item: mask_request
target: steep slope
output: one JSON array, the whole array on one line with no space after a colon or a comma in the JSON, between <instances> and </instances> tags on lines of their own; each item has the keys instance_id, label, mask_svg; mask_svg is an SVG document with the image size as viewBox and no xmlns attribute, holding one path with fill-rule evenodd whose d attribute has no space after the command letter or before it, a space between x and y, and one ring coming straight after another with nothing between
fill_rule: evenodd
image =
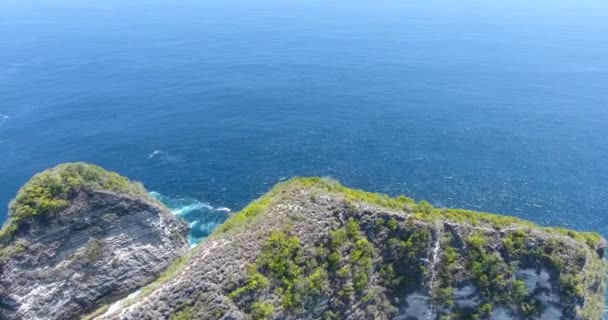
<instances>
[{"instance_id":1,"label":"steep slope","mask_svg":"<svg viewBox=\"0 0 608 320\"><path fill-rule=\"evenodd\" d=\"M136 297L123 302L117 310L97 313L99 319L440 319L598 319L602 310L605 287L605 269L602 257L606 242L596 234L541 227L514 218L452 209L437 209L424 202L416 203L405 197L394 198L346 188L336 182L317 178L299 178L281 184L231 218L206 241L177 262L157 281Z\"/></svg>"},{"instance_id":2,"label":"steep slope","mask_svg":"<svg viewBox=\"0 0 608 320\"><path fill-rule=\"evenodd\" d=\"M72 319L102 304L119 298L154 280L171 261L185 253L188 249L186 237L187 227L173 216L166 208L149 197L141 185L92 165L74 163L61 165L34 176L20 191L10 207L9 219L0 232L0 319Z\"/></svg>"}]
</instances>

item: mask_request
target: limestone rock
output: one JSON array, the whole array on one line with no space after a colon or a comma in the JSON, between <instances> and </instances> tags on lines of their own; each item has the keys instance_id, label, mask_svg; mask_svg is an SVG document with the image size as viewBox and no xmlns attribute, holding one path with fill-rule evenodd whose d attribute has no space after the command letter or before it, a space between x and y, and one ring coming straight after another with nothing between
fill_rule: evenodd
<instances>
[{"instance_id":1,"label":"limestone rock","mask_svg":"<svg viewBox=\"0 0 608 320\"><path fill-rule=\"evenodd\" d=\"M0 254L0 319L75 319L91 310L120 298L152 281L175 259L183 255L189 249L186 238L187 226L170 213L168 209L148 196L143 187L95 166L78 163L62 165L39 174L24 186L11 206L9 218L1 233L3 245Z\"/></svg>"},{"instance_id":2,"label":"limestone rock","mask_svg":"<svg viewBox=\"0 0 608 320\"><path fill-rule=\"evenodd\" d=\"M404 197L394 198L346 188L335 182L316 178L300 178L282 184L232 217L209 238L171 268L171 272L163 279L146 288L140 295L112 310L98 313L97 319L153 320L162 319L468 319L514 320L519 319L600 319L605 289L605 265L596 250L604 242L598 235L537 226L515 218L453 209L437 209L424 202L416 203Z\"/></svg>"}]
</instances>

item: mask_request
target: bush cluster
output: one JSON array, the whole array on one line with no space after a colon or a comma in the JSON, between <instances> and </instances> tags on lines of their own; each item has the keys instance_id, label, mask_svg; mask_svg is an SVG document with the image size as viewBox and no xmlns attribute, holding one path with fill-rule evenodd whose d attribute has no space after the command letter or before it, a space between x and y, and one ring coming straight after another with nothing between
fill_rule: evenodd
<instances>
[{"instance_id":1,"label":"bush cluster","mask_svg":"<svg viewBox=\"0 0 608 320\"><path fill-rule=\"evenodd\" d=\"M263 245L260 253L253 264L249 267L248 274L242 285L231 291L228 296L244 309L255 319L263 319L270 316L270 312L278 309L288 310L294 314L304 313L307 305L314 303L316 299L333 292L342 299L348 300L356 295L363 295L368 285L374 251L374 247L360 231L358 223L351 218L343 227L329 231L327 243L322 243L316 248L312 258L304 259L304 253L298 238L285 231L273 231ZM280 297L280 305L274 305L269 301L260 300L259 296L264 296L261 292L273 292ZM339 314L339 310L329 310L334 313Z\"/></svg>"},{"instance_id":2,"label":"bush cluster","mask_svg":"<svg viewBox=\"0 0 608 320\"><path fill-rule=\"evenodd\" d=\"M281 302L280 307L285 310L292 310L296 314L304 311L303 306L309 301L325 291L327 286L327 272L324 268L311 264L306 264L302 257L302 249L299 239L284 231L273 231L262 247L262 249L255 262L249 266L248 275L243 284L230 292L228 296L247 310L254 319L263 319L273 314L275 309L271 302L258 300L259 293L266 290L276 293L280 298Z\"/></svg>"},{"instance_id":3,"label":"bush cluster","mask_svg":"<svg viewBox=\"0 0 608 320\"><path fill-rule=\"evenodd\" d=\"M400 291L407 287L412 287L417 285L424 280L426 269L421 259L428 255L430 243L432 238L430 230L421 226L420 228L397 230L391 235L386 243L386 247L388 255L384 262L385 266L381 270L381 274L387 287Z\"/></svg>"},{"instance_id":4,"label":"bush cluster","mask_svg":"<svg viewBox=\"0 0 608 320\"><path fill-rule=\"evenodd\" d=\"M511 306L527 317L536 314L541 310L528 291L523 281L516 279L514 272L517 263L509 263L503 259L499 252L495 252L489 251L486 247L486 240L484 236L480 234L473 234L466 239L467 247L467 265L473 280L482 297L489 304L480 306L475 314L482 315L495 304ZM524 247L524 241L521 237L521 233L515 233L513 237L508 237L504 240L505 248L519 248L513 250L519 250Z\"/></svg>"}]
</instances>

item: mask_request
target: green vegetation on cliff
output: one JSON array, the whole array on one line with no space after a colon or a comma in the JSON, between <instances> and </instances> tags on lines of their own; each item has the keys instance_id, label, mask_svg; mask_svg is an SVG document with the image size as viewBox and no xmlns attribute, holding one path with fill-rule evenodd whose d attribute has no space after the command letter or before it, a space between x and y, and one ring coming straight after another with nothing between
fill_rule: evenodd
<instances>
[{"instance_id":1,"label":"green vegetation on cliff","mask_svg":"<svg viewBox=\"0 0 608 320\"><path fill-rule=\"evenodd\" d=\"M325 319L337 319L346 317L345 306L356 304L364 308L367 317L374 317L374 311L393 315L401 306L400 299L405 295L419 291L429 281L433 281L432 299L439 308L439 319L487 319L496 307L508 308L525 318L537 317L545 308L538 299L539 290L529 292L524 281L515 274L520 268L545 269L553 275L559 298L567 306L564 310L566 316L592 320L601 306L591 298L583 309L573 308L585 300L588 291L603 282L601 264L583 272L584 264L598 258L584 255L594 251L585 248L575 251L560 240L549 239L545 242L532 244L539 238L530 238L521 230L510 231L503 237L497 237L495 232L485 234L475 231L463 239L465 243L454 246L456 242L451 232L439 231L428 225L398 221L394 217L376 219L364 231L357 220L350 218L342 226L329 230L323 242L305 245L290 229L271 231L254 263L248 266L247 277L229 291L228 296L253 319L269 319L278 314L299 317L315 308L320 301L332 301L323 313ZM454 302L455 291L459 289L463 281L473 283L481 303L474 307L460 307ZM435 267L428 263L437 241L441 242L442 253ZM434 271L438 276L434 279L431 275Z\"/></svg>"},{"instance_id":2,"label":"green vegetation on cliff","mask_svg":"<svg viewBox=\"0 0 608 320\"><path fill-rule=\"evenodd\" d=\"M229 218L206 242L178 259L153 283L147 286L137 298L125 303L126 307L136 301L154 300L167 286L184 292L184 299L170 308L169 319L218 318L230 312L240 313L252 319L313 317L327 319L356 318L391 318L400 315L423 319L418 309L428 308L442 320L484 319L501 310L526 318L539 317L548 307L541 296L545 294L558 303L564 317L574 319L596 319L602 308L602 295L605 285L605 267L595 251L602 240L598 234L542 227L517 218L457 209L437 208L424 201L418 202L403 196L395 197L347 188L330 178L295 178L275 186L272 190ZM21 189L12 204L9 221L0 233L0 241L8 241L20 224L35 217L55 215L68 207L73 199L84 190L104 191L148 197L142 186L95 166L79 163L62 165L37 175ZM85 251L87 259L94 262L108 252L101 241L90 240ZM533 272L539 278L541 270L546 274L548 286L531 288L525 276ZM15 241L0 252L0 257L26 250ZM202 280L216 285L197 286L201 291L190 294L191 290L183 287ZM220 263L231 267L228 275L206 277L214 271L221 270ZM193 275L194 271L208 265L210 269ZM468 302L462 303L462 295L468 295ZM224 302L214 298L223 294ZM171 281L184 278L188 281Z\"/></svg>"},{"instance_id":3,"label":"green vegetation on cliff","mask_svg":"<svg viewBox=\"0 0 608 320\"><path fill-rule=\"evenodd\" d=\"M346 188L334 180L322 178L296 178L276 185L272 190L232 216L203 243L175 262L153 283L146 287L138 297L120 307L145 316L161 300L168 305L161 314L170 319L215 319L227 316L261 319L310 318L319 319L411 317L426 318L430 312L442 320L487 319L497 313L510 313L522 318L546 317L548 309L554 308L565 318L581 320L596 319L601 310L605 281L604 264L595 251L602 240L598 234L543 227L516 218L464 210L436 208L424 201L416 202L403 196L395 198L380 194ZM530 277L542 277L543 286L530 287ZM179 297L179 301L165 300L167 295ZM100 250L92 246L91 257Z\"/></svg>"},{"instance_id":4,"label":"green vegetation on cliff","mask_svg":"<svg viewBox=\"0 0 608 320\"><path fill-rule=\"evenodd\" d=\"M280 312L297 315L314 306L313 300L337 296L345 304L355 301L363 305L373 304L372 310L398 308L400 303L384 298L369 282L373 272L378 274L383 290L393 297L419 289L425 281L434 281L433 302L444 307L440 319L483 319L488 317L495 308L507 308L523 317L537 317L545 308L538 299L538 290L529 292L526 283L515 273L522 268L549 271L557 295L566 307L563 311L565 316L592 320L601 308L601 295L588 293L603 290L605 270L594 254L601 238L597 233L578 232L559 228L540 227L530 222L511 217L465 210L436 208L424 201L417 203L403 196L395 198L380 194L346 188L333 180L321 178L296 178L276 186L268 193L231 218L215 232L214 238L229 232L245 231L248 225L263 215L271 206L305 190L313 204L317 196L333 195L343 199L347 217L349 211L356 212L358 205L371 205L404 213L409 217L405 226L394 217L375 220L373 231L361 232L358 221L350 219L341 227L330 230L325 243L316 243L316 253L306 252L297 237L287 232L273 232L255 263L251 265L248 279L229 295L254 319L263 319ZM473 307L461 308L453 299L463 282L470 281L483 303ZM436 280L430 280L429 264L420 262L431 259L429 255L434 237L441 237L442 252L437 266L438 272ZM457 241L449 232L432 230L422 225L443 225L445 222L469 227L466 237ZM342 310L339 304L326 310L325 318L340 318ZM282 304L273 304L273 300L255 300L267 296L269 292L281 296ZM584 247L577 249L572 248L572 240ZM256 310L265 305L267 313ZM372 259L380 259L381 263L374 265Z\"/></svg>"},{"instance_id":5,"label":"green vegetation on cliff","mask_svg":"<svg viewBox=\"0 0 608 320\"><path fill-rule=\"evenodd\" d=\"M344 303L356 297L365 299L371 270L374 247L360 231L358 223L351 219L342 227L329 232L327 242L319 244L313 252L305 252L298 237L285 230L272 232L266 240L254 264L249 265L247 278L227 295L233 300L254 319L265 319L273 314L272 310L283 310L301 316L330 292L335 291ZM280 298L276 306L271 300L263 301L264 292L272 293ZM327 314L338 314L338 310L332 308Z\"/></svg>"},{"instance_id":6,"label":"green vegetation on cliff","mask_svg":"<svg viewBox=\"0 0 608 320\"><path fill-rule=\"evenodd\" d=\"M590 247L594 249L602 237L596 232L580 232L557 227L540 227L529 221L523 220L515 217L460 209L444 208L436 208L425 201L416 202L408 197L403 196L391 197L387 195L349 188L342 185L337 181L330 178L312 177L297 177L276 185L267 193L233 215L213 233L217 235L228 231L236 227L246 225L248 221L264 212L269 205L279 200L288 190L301 187L317 190L321 193L326 192L342 196L347 201L353 203L363 203L370 204L385 208L411 213L417 219L430 222L445 220L461 223L466 223L476 226L486 226L498 229L512 226L538 228L565 235L578 241L586 243Z\"/></svg>"},{"instance_id":7,"label":"green vegetation on cliff","mask_svg":"<svg viewBox=\"0 0 608 320\"><path fill-rule=\"evenodd\" d=\"M16 197L10 204L8 220L0 232L0 243L6 244L18 228L21 222L33 217L41 215L52 215L68 207L73 197L83 190L108 191L144 197L148 197L147 192L140 183L132 182L116 173L107 171L97 166L84 163L66 163L44 171L31 178L19 191Z\"/></svg>"}]
</instances>

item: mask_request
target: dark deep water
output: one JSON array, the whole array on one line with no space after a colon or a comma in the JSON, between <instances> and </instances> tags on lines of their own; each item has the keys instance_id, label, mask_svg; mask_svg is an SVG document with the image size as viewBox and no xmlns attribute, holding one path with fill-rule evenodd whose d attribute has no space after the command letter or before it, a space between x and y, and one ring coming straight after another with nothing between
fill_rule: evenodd
<instances>
[{"instance_id":1,"label":"dark deep water","mask_svg":"<svg viewBox=\"0 0 608 320\"><path fill-rule=\"evenodd\" d=\"M0 5L0 208L5 208L18 189L32 174L59 163L78 160L95 163L142 182L195 224L194 237L203 237L227 216L228 209L237 210L281 180L297 175L332 176L352 187L427 200L439 206L458 207L516 215L543 224L608 233L608 2L602 1L418 1L222 0L132 1L4 0Z\"/></svg>"}]
</instances>

